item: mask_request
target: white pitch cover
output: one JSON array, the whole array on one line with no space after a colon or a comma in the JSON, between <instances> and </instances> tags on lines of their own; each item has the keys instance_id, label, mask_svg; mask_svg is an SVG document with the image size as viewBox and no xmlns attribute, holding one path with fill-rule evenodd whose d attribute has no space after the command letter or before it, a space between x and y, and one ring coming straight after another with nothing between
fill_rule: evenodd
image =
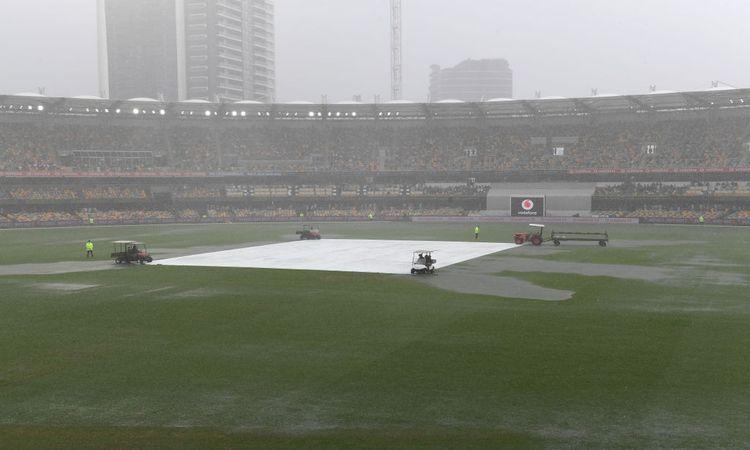
<instances>
[{"instance_id":1,"label":"white pitch cover","mask_svg":"<svg viewBox=\"0 0 750 450\"><path fill-rule=\"evenodd\" d=\"M282 269L397 274L410 274L413 252L419 250L434 250L433 256L437 261L435 267L439 269L455 264L517 247L509 243L460 242L442 241L374 240L324 239L320 240L298 241L193 255L156 261L157 265Z\"/></svg>"}]
</instances>

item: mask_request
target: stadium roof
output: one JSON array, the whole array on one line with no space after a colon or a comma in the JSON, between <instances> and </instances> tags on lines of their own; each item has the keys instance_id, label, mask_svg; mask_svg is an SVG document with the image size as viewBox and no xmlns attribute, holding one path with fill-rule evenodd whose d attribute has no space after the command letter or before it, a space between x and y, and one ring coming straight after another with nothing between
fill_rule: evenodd
<instances>
[{"instance_id":1,"label":"stadium roof","mask_svg":"<svg viewBox=\"0 0 750 450\"><path fill-rule=\"evenodd\" d=\"M138 98L132 98L127 100L127 101L132 102L140 102L138 103L147 102L153 103L156 102L160 102L157 100L152 98L140 97Z\"/></svg>"},{"instance_id":2,"label":"stadium roof","mask_svg":"<svg viewBox=\"0 0 750 450\"><path fill-rule=\"evenodd\" d=\"M122 104L139 109L141 119L162 120L177 116L183 119L218 120L266 120L273 119L338 120L387 119L512 118L552 116L575 116L614 113L637 113L667 111L683 111L750 107L750 89L734 89L722 87L700 91L677 92L660 91L639 95L603 95L575 98L551 97L540 99L514 99L496 98L481 102L463 102L449 101L430 103L416 103L406 100L391 101L374 104L362 104L350 101L333 104L316 104L307 101L267 104L248 100L235 103L210 103L200 100L172 103L163 102L150 98L137 98L126 100L110 100L90 96L74 98L55 98L33 93L17 95L0 95L0 113L87 116L126 114ZM153 104L160 104L160 109L156 110ZM136 114L127 114L131 119Z\"/></svg>"},{"instance_id":3,"label":"stadium roof","mask_svg":"<svg viewBox=\"0 0 750 450\"><path fill-rule=\"evenodd\" d=\"M656 91L652 91L645 95L651 95L670 94L675 93L675 91L667 90L654 90Z\"/></svg>"},{"instance_id":4,"label":"stadium roof","mask_svg":"<svg viewBox=\"0 0 750 450\"><path fill-rule=\"evenodd\" d=\"M72 97L73 99L82 100L108 100L102 97L91 95L81 95L79 96Z\"/></svg>"}]
</instances>

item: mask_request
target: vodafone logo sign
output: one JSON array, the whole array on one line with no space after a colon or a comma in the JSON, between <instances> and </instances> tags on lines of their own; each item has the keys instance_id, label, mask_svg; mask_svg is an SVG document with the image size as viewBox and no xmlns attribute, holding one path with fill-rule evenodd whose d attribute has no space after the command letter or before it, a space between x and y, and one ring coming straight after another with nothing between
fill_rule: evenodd
<instances>
[{"instance_id":1,"label":"vodafone logo sign","mask_svg":"<svg viewBox=\"0 0 750 450\"><path fill-rule=\"evenodd\" d=\"M539 196L541 197L527 196L519 196L517 197L511 197L510 202L511 216L528 217L539 217L544 216L545 197Z\"/></svg>"}]
</instances>

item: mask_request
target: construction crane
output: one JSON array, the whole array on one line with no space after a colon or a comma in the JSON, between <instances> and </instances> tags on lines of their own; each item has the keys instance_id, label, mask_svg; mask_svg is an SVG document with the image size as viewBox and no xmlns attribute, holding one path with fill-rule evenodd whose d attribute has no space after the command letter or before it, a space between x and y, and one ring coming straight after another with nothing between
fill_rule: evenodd
<instances>
[{"instance_id":1,"label":"construction crane","mask_svg":"<svg viewBox=\"0 0 750 450\"><path fill-rule=\"evenodd\" d=\"M391 100L401 100L402 94L402 4L401 0L390 0L390 8L391 12L390 16L391 36Z\"/></svg>"}]
</instances>

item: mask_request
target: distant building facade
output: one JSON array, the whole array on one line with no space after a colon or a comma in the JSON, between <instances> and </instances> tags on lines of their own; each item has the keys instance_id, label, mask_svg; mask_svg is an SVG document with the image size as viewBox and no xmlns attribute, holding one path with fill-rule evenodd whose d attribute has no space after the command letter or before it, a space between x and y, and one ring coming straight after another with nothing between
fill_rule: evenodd
<instances>
[{"instance_id":1,"label":"distant building facade","mask_svg":"<svg viewBox=\"0 0 750 450\"><path fill-rule=\"evenodd\" d=\"M274 10L272 0L99 0L99 39L100 89L103 96L114 99L145 97L174 101L192 99L223 101L253 100L271 103L275 98L275 49Z\"/></svg>"},{"instance_id":2,"label":"distant building facade","mask_svg":"<svg viewBox=\"0 0 750 450\"><path fill-rule=\"evenodd\" d=\"M107 97L126 99L138 97L164 98L175 101L178 97L178 79L176 16L176 5L174 1L154 0L107 0L105 9L100 12L100 21L104 19L104 24L100 24L100 33L106 32L108 66L104 72L109 76L109 91Z\"/></svg>"},{"instance_id":3,"label":"distant building facade","mask_svg":"<svg viewBox=\"0 0 750 450\"><path fill-rule=\"evenodd\" d=\"M476 60L468 59L451 68L442 68L437 65L431 66L432 71L430 75L430 100L434 102L445 100L459 100L469 102L476 102L496 98L513 98L513 73L507 60L503 59L490 59Z\"/></svg>"}]
</instances>

